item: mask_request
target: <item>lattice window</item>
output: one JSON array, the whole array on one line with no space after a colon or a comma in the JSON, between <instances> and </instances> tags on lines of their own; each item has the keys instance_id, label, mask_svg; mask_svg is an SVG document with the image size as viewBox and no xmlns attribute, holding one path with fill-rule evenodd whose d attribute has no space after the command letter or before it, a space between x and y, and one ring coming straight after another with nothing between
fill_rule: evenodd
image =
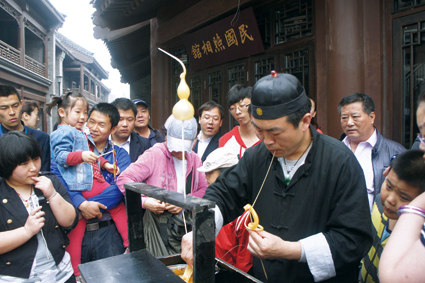
<instances>
[{"instance_id":1,"label":"lattice window","mask_svg":"<svg viewBox=\"0 0 425 283\"><path fill-rule=\"evenodd\" d=\"M255 82L259 80L262 77L266 75L270 74L271 71L275 69L275 61L274 57L266 57L268 58L263 58L258 60L254 62L254 74Z\"/></svg>"},{"instance_id":2,"label":"lattice window","mask_svg":"<svg viewBox=\"0 0 425 283\"><path fill-rule=\"evenodd\" d=\"M200 76L195 76L191 78L190 79L189 83L190 91L190 96L189 98L196 111L198 110L200 106L202 101L201 99L202 95L202 81Z\"/></svg>"},{"instance_id":3,"label":"lattice window","mask_svg":"<svg viewBox=\"0 0 425 283\"><path fill-rule=\"evenodd\" d=\"M312 35L313 14L312 5L312 0L298 0L280 4L275 10L274 14L275 38L275 43L276 45L284 43L290 41L307 37Z\"/></svg>"},{"instance_id":4,"label":"lattice window","mask_svg":"<svg viewBox=\"0 0 425 283\"><path fill-rule=\"evenodd\" d=\"M404 133L403 142L406 147L410 147L418 130L415 119L416 102L419 95L423 92L425 92L425 56L422 54L425 54L425 21L421 21L410 25L403 26L403 44L402 46L403 60L403 119Z\"/></svg>"},{"instance_id":5,"label":"lattice window","mask_svg":"<svg viewBox=\"0 0 425 283\"><path fill-rule=\"evenodd\" d=\"M222 104L222 98L221 100L222 92L222 72L220 71L216 71L212 72L209 72L207 76L208 78L208 90L209 100L212 100L220 104Z\"/></svg>"},{"instance_id":6,"label":"lattice window","mask_svg":"<svg viewBox=\"0 0 425 283\"><path fill-rule=\"evenodd\" d=\"M269 7L260 12L256 13L256 17L258 26L263 42L264 48L267 48L271 47L271 39L272 27L271 25L272 19Z\"/></svg>"},{"instance_id":7,"label":"lattice window","mask_svg":"<svg viewBox=\"0 0 425 283\"><path fill-rule=\"evenodd\" d=\"M246 65L244 64L238 64L240 65L235 65L230 67L229 66L227 70L228 80L228 89L229 89L234 85L238 83L241 84L246 84L247 82L247 76Z\"/></svg>"},{"instance_id":8,"label":"lattice window","mask_svg":"<svg viewBox=\"0 0 425 283\"><path fill-rule=\"evenodd\" d=\"M309 91L309 50L304 48L303 50L299 50L284 54L284 60L285 72L293 75L297 77L303 85L308 95Z\"/></svg>"},{"instance_id":9,"label":"lattice window","mask_svg":"<svg viewBox=\"0 0 425 283\"><path fill-rule=\"evenodd\" d=\"M425 5L425 0L393 0L393 9L394 13L395 13L407 10L418 7L424 5Z\"/></svg>"}]
</instances>

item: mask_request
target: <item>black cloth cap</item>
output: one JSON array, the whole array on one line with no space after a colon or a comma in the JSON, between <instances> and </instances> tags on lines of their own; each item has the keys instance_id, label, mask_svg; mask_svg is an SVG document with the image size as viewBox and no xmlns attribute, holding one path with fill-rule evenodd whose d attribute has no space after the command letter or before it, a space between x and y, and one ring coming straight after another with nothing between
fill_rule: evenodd
<instances>
[{"instance_id":1,"label":"black cloth cap","mask_svg":"<svg viewBox=\"0 0 425 283\"><path fill-rule=\"evenodd\" d=\"M257 119L268 120L277 119L295 112L308 104L308 98L302 85L296 77L289 74L279 73L274 76L270 75L263 77L254 85L251 100L252 113L253 117Z\"/></svg>"}]
</instances>

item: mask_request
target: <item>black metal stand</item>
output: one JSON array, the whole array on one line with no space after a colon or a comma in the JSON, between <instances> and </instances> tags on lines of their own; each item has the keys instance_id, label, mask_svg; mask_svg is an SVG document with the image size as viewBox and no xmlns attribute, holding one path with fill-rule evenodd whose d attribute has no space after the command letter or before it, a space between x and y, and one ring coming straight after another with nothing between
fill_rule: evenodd
<instances>
[{"instance_id":1,"label":"black metal stand","mask_svg":"<svg viewBox=\"0 0 425 283\"><path fill-rule=\"evenodd\" d=\"M130 184L125 184L126 192L126 202L128 223L129 239L129 247L132 252L145 248L143 237L143 216L141 204L141 194L181 207L192 213L193 229L193 252L194 256L193 269L193 282L198 283L200 282L205 283L214 282L215 248L215 230L214 213L211 209L216 205L213 202L195 197L187 196L185 200L183 195L175 192L162 189L142 183L132 183Z\"/></svg>"}]
</instances>

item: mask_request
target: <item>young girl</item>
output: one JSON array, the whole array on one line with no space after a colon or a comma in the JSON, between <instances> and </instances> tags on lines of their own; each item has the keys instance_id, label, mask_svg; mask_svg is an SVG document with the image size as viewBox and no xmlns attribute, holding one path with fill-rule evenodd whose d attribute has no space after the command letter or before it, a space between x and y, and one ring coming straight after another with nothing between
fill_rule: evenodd
<instances>
[{"instance_id":1,"label":"young girl","mask_svg":"<svg viewBox=\"0 0 425 283\"><path fill-rule=\"evenodd\" d=\"M100 167L110 172L114 172L114 166L105 159L96 155L93 151L94 143L91 138L83 133L82 129L87 119L88 103L84 97L80 94L67 93L64 97L55 97L49 105L50 110L54 105L58 105L58 114L60 118L60 123L56 131L51 134L52 167L56 166L61 176L65 182L72 197L77 192L81 193L84 198L88 200L102 192L110 186L101 173ZM70 244L67 249L71 256L71 260L75 275L79 275L78 264L81 264L81 246L86 227L86 219L81 218L77 226L68 236L70 240ZM125 206L123 202L116 207L108 210L123 240L124 247L128 247L128 236ZM51 172L55 172L54 167Z\"/></svg>"},{"instance_id":2,"label":"young girl","mask_svg":"<svg viewBox=\"0 0 425 283\"><path fill-rule=\"evenodd\" d=\"M46 176L39 176L41 164L41 151L37 142L31 137L17 131L12 131L0 137L0 174L1 178L0 184L0 282L75 282L69 254L64 249L68 241L63 229L72 229L77 223L78 219L76 210L72 204L66 189L56 176L51 174Z\"/></svg>"}]
</instances>

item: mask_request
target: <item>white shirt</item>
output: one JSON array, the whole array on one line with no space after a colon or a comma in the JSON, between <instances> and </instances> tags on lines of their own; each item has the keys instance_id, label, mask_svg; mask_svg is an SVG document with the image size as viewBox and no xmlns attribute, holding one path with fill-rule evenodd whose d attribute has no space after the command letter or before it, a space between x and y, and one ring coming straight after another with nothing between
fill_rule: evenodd
<instances>
[{"instance_id":1,"label":"white shirt","mask_svg":"<svg viewBox=\"0 0 425 283\"><path fill-rule=\"evenodd\" d=\"M120 144L113 143L116 145L126 150L129 155L130 153L130 146L131 134L126 141ZM112 136L111 136L109 138L112 142Z\"/></svg>"},{"instance_id":2,"label":"white shirt","mask_svg":"<svg viewBox=\"0 0 425 283\"><path fill-rule=\"evenodd\" d=\"M373 204L374 198L374 177L372 159L372 150L375 145L377 141L377 134L375 130L368 140L359 143L354 153L357 159L363 170L364 175L365 179L368 196L370 211L372 211ZM344 137L343 143L351 150L349 139L348 137Z\"/></svg>"},{"instance_id":3,"label":"white shirt","mask_svg":"<svg viewBox=\"0 0 425 283\"><path fill-rule=\"evenodd\" d=\"M201 159L206 149L212 138L212 137L205 139L203 139L203 137L202 130L198 135L197 139L198 147L197 154Z\"/></svg>"},{"instance_id":4,"label":"white shirt","mask_svg":"<svg viewBox=\"0 0 425 283\"><path fill-rule=\"evenodd\" d=\"M186 184L186 180L185 175L183 178L183 171L184 165L187 166L187 161L186 159L183 166L183 160L178 159L173 156L172 158L173 158L174 165L177 181L177 192L183 194L185 191ZM185 173L187 176L186 170Z\"/></svg>"}]
</instances>

